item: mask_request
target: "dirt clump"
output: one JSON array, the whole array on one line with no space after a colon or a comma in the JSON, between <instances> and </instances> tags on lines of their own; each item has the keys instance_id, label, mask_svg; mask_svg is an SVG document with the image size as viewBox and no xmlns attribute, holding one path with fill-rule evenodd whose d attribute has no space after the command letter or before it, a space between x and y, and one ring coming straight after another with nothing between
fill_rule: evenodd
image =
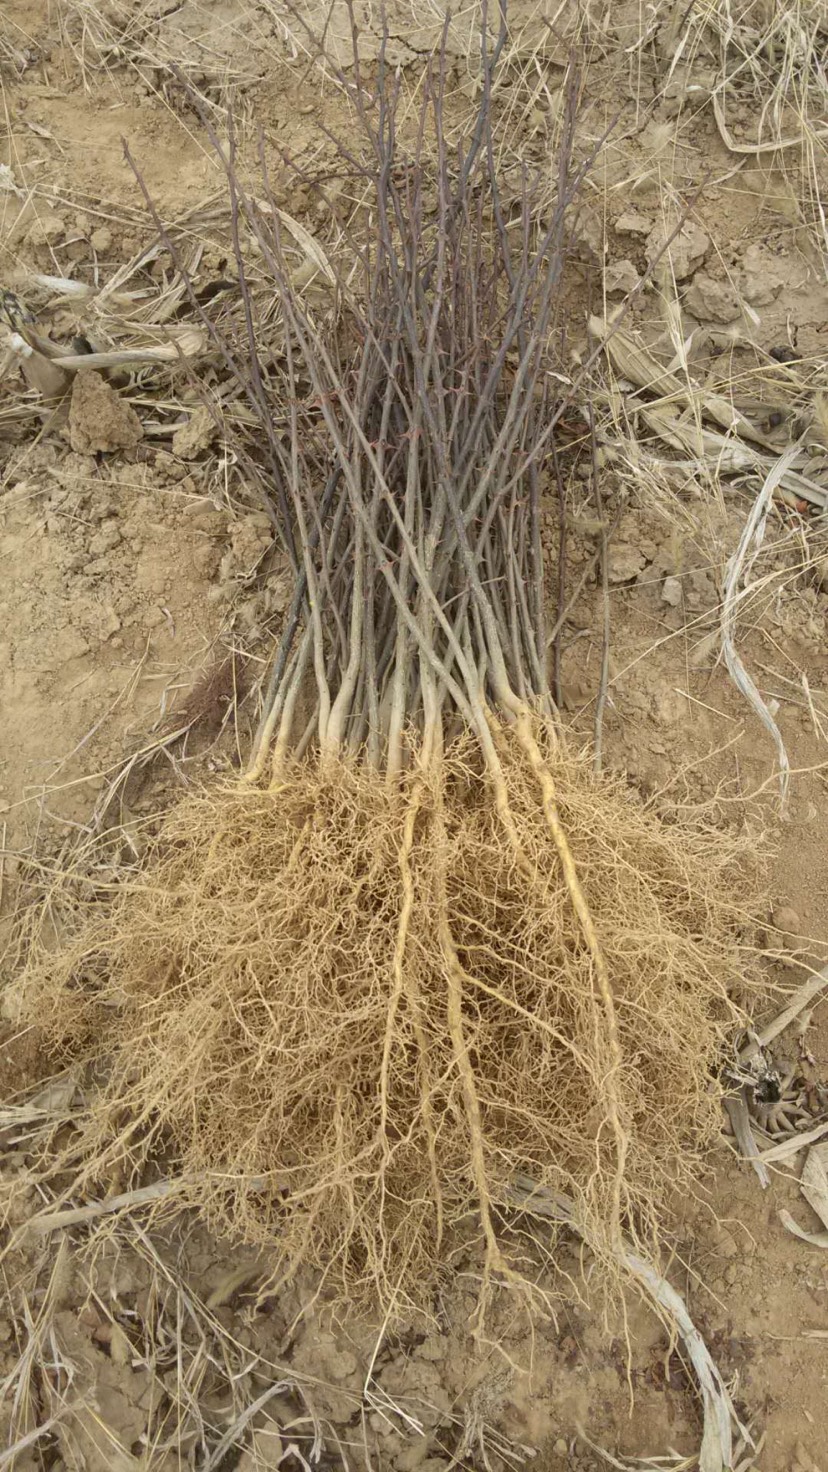
<instances>
[{"instance_id":1,"label":"dirt clump","mask_svg":"<svg viewBox=\"0 0 828 1472\"><path fill-rule=\"evenodd\" d=\"M72 389L69 411L69 434L71 447L74 452L85 455L135 449L143 437L143 428L137 413L129 403L118 395L99 373L93 370L80 370L76 375Z\"/></svg>"}]
</instances>

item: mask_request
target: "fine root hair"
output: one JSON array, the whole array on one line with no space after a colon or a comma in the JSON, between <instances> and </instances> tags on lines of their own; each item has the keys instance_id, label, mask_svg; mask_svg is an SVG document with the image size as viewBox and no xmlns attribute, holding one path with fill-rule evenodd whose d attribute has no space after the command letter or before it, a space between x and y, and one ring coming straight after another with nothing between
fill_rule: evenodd
<instances>
[{"instance_id":1,"label":"fine root hair","mask_svg":"<svg viewBox=\"0 0 828 1472\"><path fill-rule=\"evenodd\" d=\"M348 1298L378 1295L385 1308L423 1310L440 1261L459 1246L483 1251L485 1281L521 1276L505 1204L518 1173L570 1198L610 1267L619 1121L625 1137L620 1206L625 1230L653 1248L671 1191L694 1175L702 1149L720 1128L720 1093L713 1070L751 971L744 925L755 871L743 842L709 826L664 821L633 800L620 780L594 773L587 755L567 755L542 721L532 733L555 780L558 805L612 984L620 1065L607 1089L615 1063L593 961L538 799L536 774L513 730L502 724L494 733L521 858L505 840L478 746L466 735L432 761L414 760L401 785L388 785L357 760L291 761L271 790L240 784L191 796L171 812L139 877L121 887L108 907L80 902L57 947L43 933L18 984L19 1001L68 1058L88 1064L101 1081L84 1121L52 1168L77 1184L134 1184L174 1157L188 1184L186 1196L219 1231L275 1248L281 1273L309 1264Z\"/></svg>"}]
</instances>

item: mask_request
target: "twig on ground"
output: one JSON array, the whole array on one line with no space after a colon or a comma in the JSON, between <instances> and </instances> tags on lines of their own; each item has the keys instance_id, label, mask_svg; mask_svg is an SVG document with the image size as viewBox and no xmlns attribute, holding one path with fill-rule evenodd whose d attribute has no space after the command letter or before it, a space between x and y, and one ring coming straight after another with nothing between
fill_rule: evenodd
<instances>
[{"instance_id":1,"label":"twig on ground","mask_svg":"<svg viewBox=\"0 0 828 1472\"><path fill-rule=\"evenodd\" d=\"M739 597L745 596L738 588L749 572L761 547L774 490L798 453L798 446L791 446L781 456L766 478L749 516L738 546L727 563L722 597L721 624L722 647L726 665L735 684L751 705L773 739L777 749L779 764L780 805L783 812L786 806L790 773L790 765L783 738L775 721L736 649L734 637L736 609Z\"/></svg>"}]
</instances>

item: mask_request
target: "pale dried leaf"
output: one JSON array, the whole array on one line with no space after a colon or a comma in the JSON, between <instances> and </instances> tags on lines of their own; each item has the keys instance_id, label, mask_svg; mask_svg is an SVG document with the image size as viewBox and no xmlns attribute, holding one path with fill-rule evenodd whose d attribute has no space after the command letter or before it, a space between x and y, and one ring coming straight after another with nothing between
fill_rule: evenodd
<instances>
[{"instance_id":1,"label":"pale dried leaf","mask_svg":"<svg viewBox=\"0 0 828 1472\"><path fill-rule=\"evenodd\" d=\"M810 1233L799 1227L789 1212L784 1209L780 1209L778 1214L781 1222L790 1233L804 1241L819 1248L828 1249L828 1231L817 1233Z\"/></svg>"},{"instance_id":2,"label":"pale dried leaf","mask_svg":"<svg viewBox=\"0 0 828 1472\"><path fill-rule=\"evenodd\" d=\"M725 1098L724 1102L742 1158L750 1161L764 1190L770 1185L770 1176L761 1159L755 1139L752 1132L750 1117L743 1091L739 1096Z\"/></svg>"},{"instance_id":3,"label":"pale dried leaf","mask_svg":"<svg viewBox=\"0 0 828 1472\"><path fill-rule=\"evenodd\" d=\"M215 1285L206 1300L206 1306L211 1309L223 1306L228 1303L237 1291L262 1273L262 1268L259 1263L247 1263L237 1266L224 1273Z\"/></svg>"},{"instance_id":4,"label":"pale dried leaf","mask_svg":"<svg viewBox=\"0 0 828 1472\"><path fill-rule=\"evenodd\" d=\"M28 1107L39 1112L61 1114L75 1102L78 1092L78 1080L71 1072L48 1081L34 1096L27 1101Z\"/></svg>"},{"instance_id":5,"label":"pale dried leaf","mask_svg":"<svg viewBox=\"0 0 828 1472\"><path fill-rule=\"evenodd\" d=\"M336 284L336 277L326 253L312 234L297 220L283 209L276 208L275 212L296 243L303 251L307 259L314 267L316 272L321 272L332 286ZM273 213L273 208L262 200L256 200L257 205L264 213Z\"/></svg>"},{"instance_id":6,"label":"pale dried leaf","mask_svg":"<svg viewBox=\"0 0 828 1472\"><path fill-rule=\"evenodd\" d=\"M757 1033L757 1040L762 1047L766 1047L787 1028L813 999L821 991L828 985L828 966L814 974L795 991L786 1005L778 1015Z\"/></svg>"},{"instance_id":7,"label":"pale dried leaf","mask_svg":"<svg viewBox=\"0 0 828 1472\"><path fill-rule=\"evenodd\" d=\"M821 1138L828 1133L828 1122L824 1122L813 1129L783 1141L760 1153L759 1159L767 1163L780 1161L795 1155L807 1145Z\"/></svg>"},{"instance_id":8,"label":"pale dried leaf","mask_svg":"<svg viewBox=\"0 0 828 1472\"><path fill-rule=\"evenodd\" d=\"M682 377L661 366L655 357L630 334L593 315L589 322L589 334L604 342L606 352L618 372L637 386L679 404L691 405L701 415L711 419L729 434L735 433L766 448L773 448L742 412L726 398L710 392L687 377Z\"/></svg>"},{"instance_id":9,"label":"pale dried leaf","mask_svg":"<svg viewBox=\"0 0 828 1472\"><path fill-rule=\"evenodd\" d=\"M761 548L774 492L798 452L798 445L788 448L769 472L751 510L737 548L727 563L724 582L721 623L722 645L726 666L735 684L754 710L775 743L779 764L780 805L784 809L786 803L790 776L790 765L783 738L770 710L745 666L735 647L735 618L740 586L744 583Z\"/></svg>"},{"instance_id":10,"label":"pale dried leaf","mask_svg":"<svg viewBox=\"0 0 828 1472\"><path fill-rule=\"evenodd\" d=\"M22 197L22 192L16 183L13 176L11 168L6 164L0 163L0 192L8 192Z\"/></svg>"},{"instance_id":11,"label":"pale dried leaf","mask_svg":"<svg viewBox=\"0 0 828 1472\"><path fill-rule=\"evenodd\" d=\"M801 1191L806 1200L828 1230L828 1144L823 1143L814 1146L810 1149L803 1168L801 1180Z\"/></svg>"}]
</instances>

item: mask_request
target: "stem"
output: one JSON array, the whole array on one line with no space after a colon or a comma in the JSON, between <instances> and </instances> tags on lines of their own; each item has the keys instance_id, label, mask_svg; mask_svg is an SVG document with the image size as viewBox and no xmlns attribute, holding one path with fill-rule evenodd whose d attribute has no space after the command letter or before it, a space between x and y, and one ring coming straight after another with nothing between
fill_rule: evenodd
<instances>
[{"instance_id":1,"label":"stem","mask_svg":"<svg viewBox=\"0 0 828 1472\"><path fill-rule=\"evenodd\" d=\"M604 519L604 508L597 459L597 447L593 411L590 405L589 412L591 455L591 475L597 516L600 526L600 564L602 595L602 653L599 686L596 702L594 725L594 771L599 774L602 769L602 752L603 720L608 690L610 643L610 608L607 528Z\"/></svg>"},{"instance_id":2,"label":"stem","mask_svg":"<svg viewBox=\"0 0 828 1472\"><path fill-rule=\"evenodd\" d=\"M620 1240L622 1227L622 1194L629 1140L620 1093L620 1074L624 1063L614 998L609 971L558 810L555 783L536 741L529 712L525 711L518 717L515 727L516 736L527 756L541 789L544 815L560 861L569 896L593 965L593 972L604 1015L609 1060L603 1083L606 1106L615 1146L612 1199L612 1231L614 1240Z\"/></svg>"}]
</instances>

